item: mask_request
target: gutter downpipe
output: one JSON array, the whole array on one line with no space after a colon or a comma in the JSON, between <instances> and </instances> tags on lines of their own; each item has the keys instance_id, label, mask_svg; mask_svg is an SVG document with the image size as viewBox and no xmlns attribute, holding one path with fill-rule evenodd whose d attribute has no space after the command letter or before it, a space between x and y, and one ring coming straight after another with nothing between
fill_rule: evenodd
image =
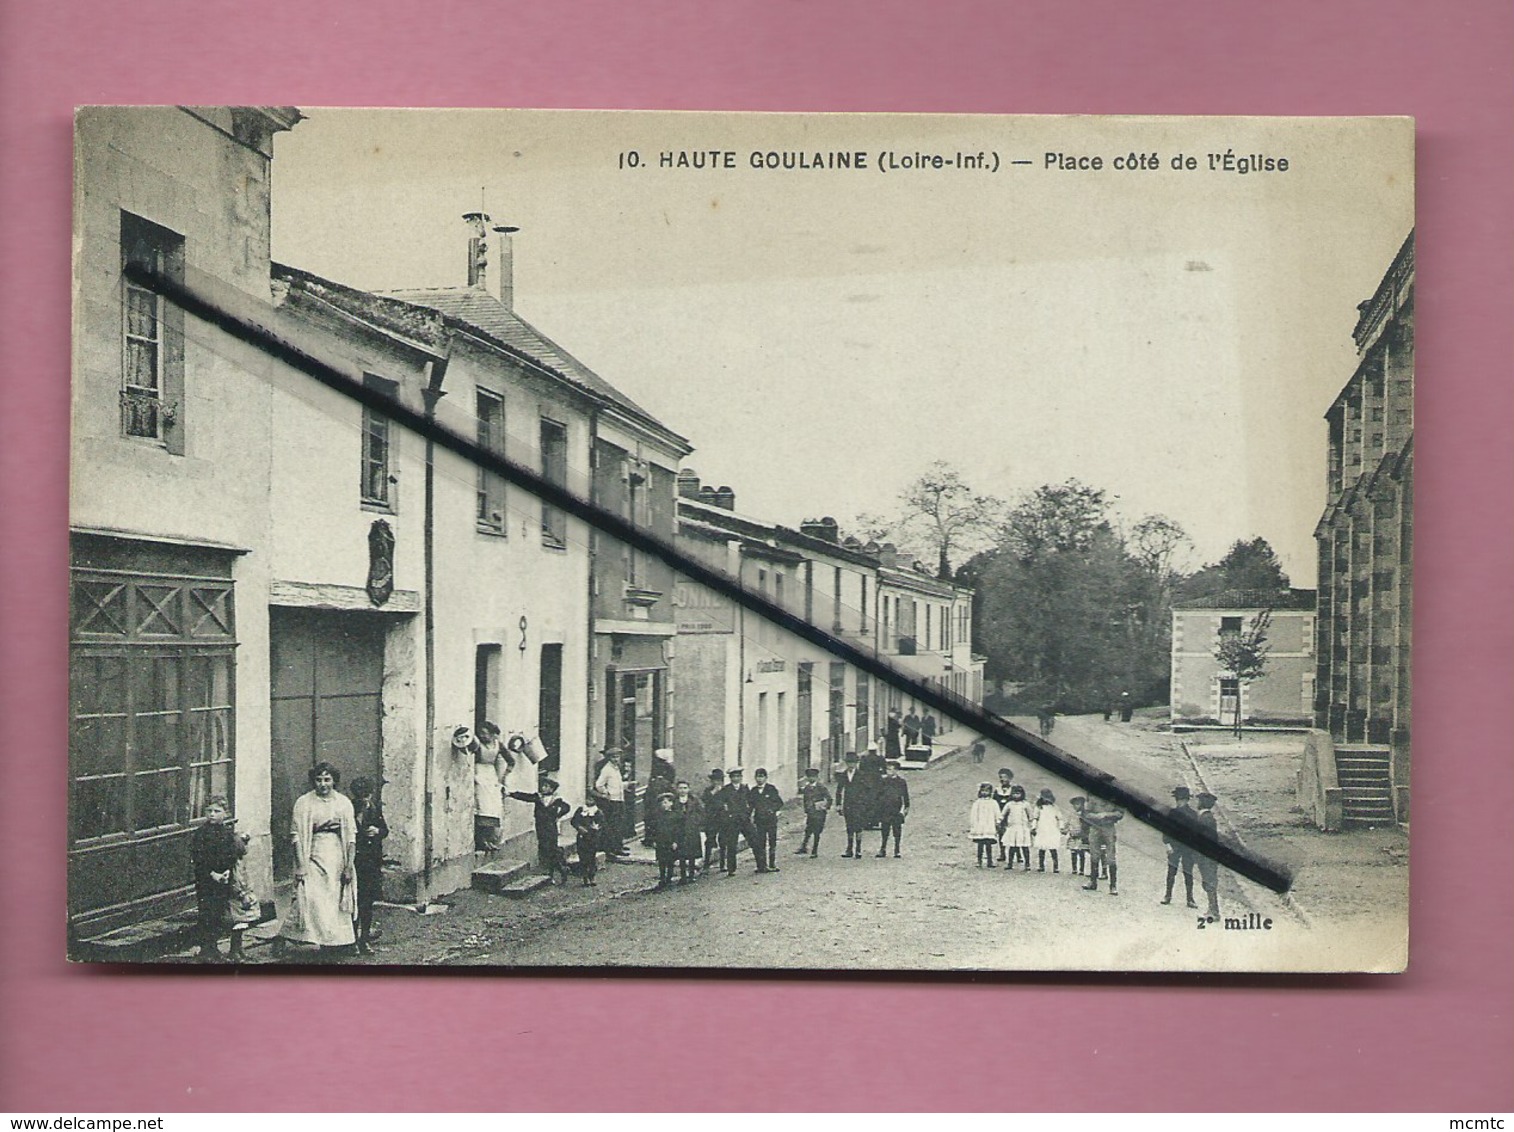
<instances>
[{"instance_id":1,"label":"gutter downpipe","mask_svg":"<svg viewBox=\"0 0 1514 1132\"><path fill-rule=\"evenodd\" d=\"M426 439L423 520L423 554L424 682L425 720L423 764L423 887L418 904L428 906L432 895L433 867L435 852L434 781L436 705L434 607L435 585L434 512L435 445L429 433ZM448 358L427 362L428 383L422 392L424 412L428 423L435 424L437 404L445 392L441 387L446 371Z\"/></svg>"}]
</instances>

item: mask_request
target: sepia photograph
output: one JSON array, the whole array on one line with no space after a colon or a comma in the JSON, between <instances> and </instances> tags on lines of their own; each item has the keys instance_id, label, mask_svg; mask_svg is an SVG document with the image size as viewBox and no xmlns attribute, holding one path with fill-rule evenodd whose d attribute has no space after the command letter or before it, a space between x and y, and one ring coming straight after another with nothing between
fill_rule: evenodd
<instances>
[{"instance_id":1,"label":"sepia photograph","mask_svg":"<svg viewBox=\"0 0 1514 1132\"><path fill-rule=\"evenodd\" d=\"M1414 386L1414 122L1407 118L1129 117L125 106L80 108L75 119L69 669L68 958L83 962L280 967L896 971L1402 972L1408 963Z\"/></svg>"}]
</instances>

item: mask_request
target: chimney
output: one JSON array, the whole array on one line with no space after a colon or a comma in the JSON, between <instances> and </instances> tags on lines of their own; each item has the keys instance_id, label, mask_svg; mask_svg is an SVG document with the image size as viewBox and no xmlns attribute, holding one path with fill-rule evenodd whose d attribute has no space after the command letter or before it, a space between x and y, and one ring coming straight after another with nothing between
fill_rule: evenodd
<instances>
[{"instance_id":1,"label":"chimney","mask_svg":"<svg viewBox=\"0 0 1514 1132\"><path fill-rule=\"evenodd\" d=\"M839 542L839 534L837 521L832 517L827 516L820 519L807 519L802 522L800 529L802 534L834 543Z\"/></svg>"},{"instance_id":2,"label":"chimney","mask_svg":"<svg viewBox=\"0 0 1514 1132\"><path fill-rule=\"evenodd\" d=\"M698 499L700 491L700 479L698 473L690 468L685 468L679 471L676 480L678 498Z\"/></svg>"},{"instance_id":3,"label":"chimney","mask_svg":"<svg viewBox=\"0 0 1514 1132\"><path fill-rule=\"evenodd\" d=\"M697 495L697 501L703 504L714 506L718 506L715 489L706 485L699 488Z\"/></svg>"},{"instance_id":4,"label":"chimney","mask_svg":"<svg viewBox=\"0 0 1514 1132\"><path fill-rule=\"evenodd\" d=\"M714 504L726 510L734 511L735 503L735 494L733 489L726 485L722 485L715 492Z\"/></svg>"},{"instance_id":5,"label":"chimney","mask_svg":"<svg viewBox=\"0 0 1514 1132\"><path fill-rule=\"evenodd\" d=\"M513 234L519 231L518 226L500 225L492 228L498 237L498 290L496 296L506 309L513 309Z\"/></svg>"},{"instance_id":6,"label":"chimney","mask_svg":"<svg viewBox=\"0 0 1514 1132\"><path fill-rule=\"evenodd\" d=\"M897 567L897 549L895 545L891 543L885 543L878 547L877 555L882 565L890 567Z\"/></svg>"},{"instance_id":7,"label":"chimney","mask_svg":"<svg viewBox=\"0 0 1514 1132\"><path fill-rule=\"evenodd\" d=\"M487 290L488 239L487 230L490 218L487 213L481 211L464 214L462 218L472 232L468 242L467 263L467 279L469 287Z\"/></svg>"}]
</instances>

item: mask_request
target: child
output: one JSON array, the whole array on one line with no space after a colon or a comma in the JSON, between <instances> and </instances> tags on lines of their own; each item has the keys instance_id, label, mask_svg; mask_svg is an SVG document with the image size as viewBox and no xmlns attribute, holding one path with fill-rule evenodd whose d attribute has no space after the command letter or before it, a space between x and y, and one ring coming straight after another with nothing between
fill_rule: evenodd
<instances>
[{"instance_id":1,"label":"child","mask_svg":"<svg viewBox=\"0 0 1514 1132\"><path fill-rule=\"evenodd\" d=\"M806 821L802 842L796 853L803 856L807 851L812 858L818 857L819 842L825 826L828 812L832 804L830 791L819 781L819 769L811 767L804 772L806 778L800 789Z\"/></svg>"},{"instance_id":2,"label":"child","mask_svg":"<svg viewBox=\"0 0 1514 1132\"><path fill-rule=\"evenodd\" d=\"M993 795L993 785L987 781L979 785L977 797L971 805L969 815L969 834L976 847L977 867L995 868L995 848L1000 808Z\"/></svg>"},{"instance_id":3,"label":"child","mask_svg":"<svg viewBox=\"0 0 1514 1132\"><path fill-rule=\"evenodd\" d=\"M1059 861L1058 857L1064 826L1062 817L1056 808L1054 794L1050 789L1041 789L1037 800L1032 843L1037 852L1038 871L1045 872L1047 851L1051 856L1053 874L1059 872Z\"/></svg>"},{"instance_id":4,"label":"child","mask_svg":"<svg viewBox=\"0 0 1514 1132\"><path fill-rule=\"evenodd\" d=\"M573 814L569 822L577 832L576 844L584 886L596 886L597 857L606 827L606 816L599 807L594 796L590 794L582 805Z\"/></svg>"},{"instance_id":5,"label":"child","mask_svg":"<svg viewBox=\"0 0 1514 1132\"><path fill-rule=\"evenodd\" d=\"M371 941L376 935L373 929L373 913L375 902L381 897L383 869L382 842L389 832L371 781L363 776L353 779L351 787L356 830L355 872L357 881L357 951L363 955L372 954Z\"/></svg>"},{"instance_id":6,"label":"child","mask_svg":"<svg viewBox=\"0 0 1514 1132\"><path fill-rule=\"evenodd\" d=\"M670 794L659 794L646 821L646 830L655 852L659 873L656 889L665 890L672 885L675 863L677 859L677 843L678 835L674 796Z\"/></svg>"},{"instance_id":7,"label":"child","mask_svg":"<svg viewBox=\"0 0 1514 1132\"><path fill-rule=\"evenodd\" d=\"M1005 827L1005 820L1004 809L1010 799L1014 774L1012 770L1006 767L998 771L998 784L993 793L994 798L1000 809L1000 816L998 826L999 843L998 847L999 861L1002 863L1006 861L1006 854L1004 837Z\"/></svg>"},{"instance_id":8,"label":"child","mask_svg":"<svg viewBox=\"0 0 1514 1132\"><path fill-rule=\"evenodd\" d=\"M509 798L533 804L535 833L537 838L539 866L551 882L559 873L565 885L567 880L567 870L561 854L558 837L560 820L570 812L570 805L557 795L558 783L549 777L542 777L537 792L509 791Z\"/></svg>"},{"instance_id":9,"label":"child","mask_svg":"<svg viewBox=\"0 0 1514 1132\"><path fill-rule=\"evenodd\" d=\"M1010 788L1009 798L1003 809L1003 842L1008 851L1007 867L1012 870L1017 859L1023 859L1025 871L1030 869L1031 830L1033 817L1032 807L1026 800L1025 789L1017 784Z\"/></svg>"},{"instance_id":10,"label":"child","mask_svg":"<svg viewBox=\"0 0 1514 1132\"><path fill-rule=\"evenodd\" d=\"M702 838L706 823L705 813L701 801L693 796L690 782L678 779L675 783L675 796L673 801L674 825L680 870L680 884L689 884L697 875L702 853Z\"/></svg>"},{"instance_id":11,"label":"child","mask_svg":"<svg viewBox=\"0 0 1514 1132\"><path fill-rule=\"evenodd\" d=\"M228 932L232 892L231 879L233 870L246 849L246 841L238 837L232 828L227 798L214 794L206 802L205 822L195 830L190 839L190 853L197 899L197 923L198 957L202 962L218 963L223 961L219 951L219 938ZM241 933L233 932L231 962L241 960Z\"/></svg>"},{"instance_id":12,"label":"child","mask_svg":"<svg viewBox=\"0 0 1514 1132\"><path fill-rule=\"evenodd\" d=\"M1086 869L1087 847L1087 824L1083 817L1086 801L1086 797L1078 796L1070 799L1070 804L1075 812L1067 831L1067 843L1073 875L1084 875Z\"/></svg>"}]
</instances>

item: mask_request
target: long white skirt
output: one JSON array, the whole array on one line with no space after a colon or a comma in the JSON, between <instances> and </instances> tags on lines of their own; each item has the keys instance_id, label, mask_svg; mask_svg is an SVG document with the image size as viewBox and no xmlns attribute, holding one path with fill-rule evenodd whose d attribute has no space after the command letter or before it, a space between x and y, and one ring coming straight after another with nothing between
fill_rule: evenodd
<instances>
[{"instance_id":1,"label":"long white skirt","mask_svg":"<svg viewBox=\"0 0 1514 1132\"><path fill-rule=\"evenodd\" d=\"M344 856L340 835L333 833L315 833L312 839L311 859L306 864L304 882L296 884L294 902L280 932L284 938L324 946L342 946L355 944L354 918L356 907L356 890L355 879L343 884L341 878Z\"/></svg>"}]
</instances>

